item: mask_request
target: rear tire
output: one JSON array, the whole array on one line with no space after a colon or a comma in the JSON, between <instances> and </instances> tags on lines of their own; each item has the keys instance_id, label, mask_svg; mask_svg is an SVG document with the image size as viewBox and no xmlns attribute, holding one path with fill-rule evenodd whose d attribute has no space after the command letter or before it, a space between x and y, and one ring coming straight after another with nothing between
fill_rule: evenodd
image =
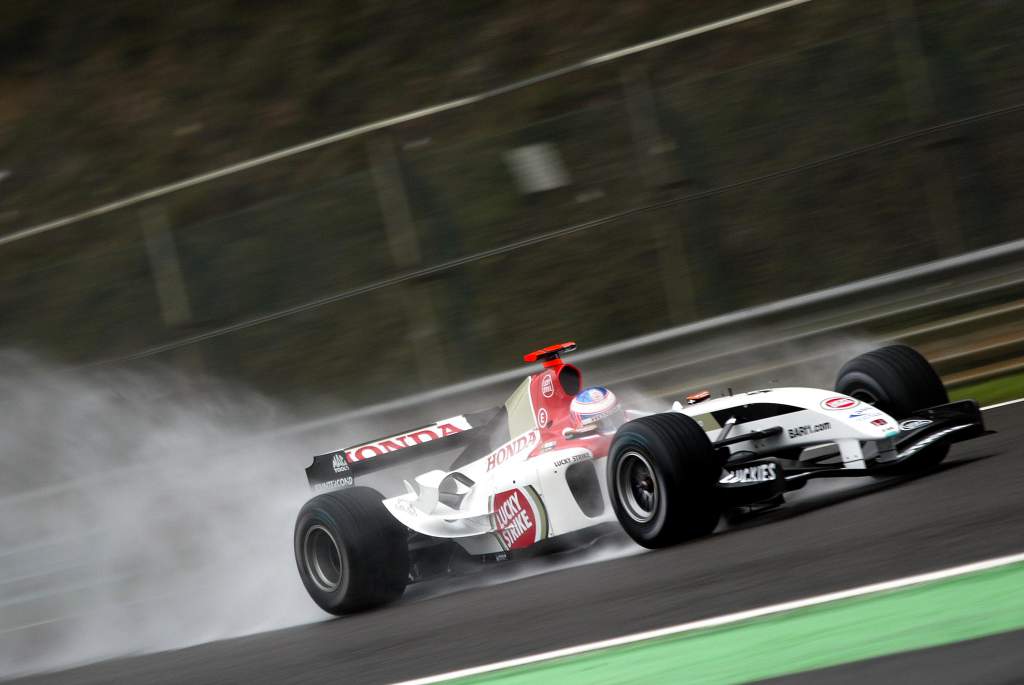
<instances>
[{"instance_id":1,"label":"rear tire","mask_svg":"<svg viewBox=\"0 0 1024 685\"><path fill-rule=\"evenodd\" d=\"M349 489L322 494L308 501L301 509L296 522L294 541L295 557L302 582L314 601L327 612L338 615L370 609L398 599L403 593L409 579L409 557L406 528L393 518L382 503L382 496L371 488L355 487Z\"/></svg>"},{"instance_id":2,"label":"rear tire","mask_svg":"<svg viewBox=\"0 0 1024 685\"><path fill-rule=\"evenodd\" d=\"M710 534L717 525L721 514L714 489L722 471L710 441L701 427L689 415L666 413L644 417L628 422L619 428L609 450L608 467L608 483L610 499L617 518L628 535L640 545L652 549L670 546L694 538Z\"/></svg>"},{"instance_id":3,"label":"rear tire","mask_svg":"<svg viewBox=\"0 0 1024 685\"><path fill-rule=\"evenodd\" d=\"M839 392L873 405L900 421L910 416L917 410L948 403L948 396L939 376L931 365L919 352L905 345L891 345L861 355L849 361L840 369L835 388ZM949 449L948 445L926 449L909 461L879 470L885 474L905 474L936 466L945 458Z\"/></svg>"}]
</instances>

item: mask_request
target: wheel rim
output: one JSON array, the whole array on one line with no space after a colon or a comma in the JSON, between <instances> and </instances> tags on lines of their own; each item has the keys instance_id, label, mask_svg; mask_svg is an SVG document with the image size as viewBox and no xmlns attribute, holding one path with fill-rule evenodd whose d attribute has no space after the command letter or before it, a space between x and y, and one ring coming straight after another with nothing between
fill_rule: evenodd
<instances>
[{"instance_id":1,"label":"wheel rim","mask_svg":"<svg viewBox=\"0 0 1024 685\"><path fill-rule=\"evenodd\" d=\"M636 451L628 451L621 456L616 467L615 487L618 500L629 517L639 523L646 523L653 519L657 511L660 498L658 484L654 469L647 457Z\"/></svg>"},{"instance_id":2,"label":"wheel rim","mask_svg":"<svg viewBox=\"0 0 1024 685\"><path fill-rule=\"evenodd\" d=\"M317 524L310 527L305 533L303 546L305 566L308 574L318 588L326 592L334 591L340 586L343 573L340 550L334 536L322 525Z\"/></svg>"}]
</instances>

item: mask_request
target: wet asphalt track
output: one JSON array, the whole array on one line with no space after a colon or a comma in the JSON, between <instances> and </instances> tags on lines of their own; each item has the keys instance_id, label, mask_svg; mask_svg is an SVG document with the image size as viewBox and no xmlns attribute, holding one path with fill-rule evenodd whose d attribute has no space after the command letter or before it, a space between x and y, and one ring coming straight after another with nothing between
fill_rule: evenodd
<instances>
[{"instance_id":1,"label":"wet asphalt track","mask_svg":"<svg viewBox=\"0 0 1024 685\"><path fill-rule=\"evenodd\" d=\"M431 596L418 587L413 598L378 612L163 653L115 660L14 681L28 683L383 683L462 668L776 603L1012 553L1024 551L1024 407L1022 403L985 412L987 424L1000 433L956 446L941 471L909 481L842 480L813 482L786 507L700 541L682 547L579 566L496 585ZM1024 679L1024 631L1003 636L815 672L827 683L894 680L894 669L909 669L922 682L1013 682L1012 674ZM820 682L812 677L791 682Z\"/></svg>"}]
</instances>

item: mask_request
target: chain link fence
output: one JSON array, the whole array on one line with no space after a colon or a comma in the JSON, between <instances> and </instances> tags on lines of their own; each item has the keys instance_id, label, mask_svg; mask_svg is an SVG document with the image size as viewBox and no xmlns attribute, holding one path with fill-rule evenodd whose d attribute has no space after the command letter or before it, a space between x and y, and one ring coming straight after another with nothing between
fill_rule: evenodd
<instances>
[{"instance_id":1,"label":"chain link fence","mask_svg":"<svg viewBox=\"0 0 1024 685\"><path fill-rule=\"evenodd\" d=\"M0 340L82 364L141 358L248 383L285 397L325 396L358 404L507 368L524 350L568 338L591 347L1018 238L1024 215L1024 6L1015 2L818 1L566 75L219 179L0 247Z\"/></svg>"}]
</instances>

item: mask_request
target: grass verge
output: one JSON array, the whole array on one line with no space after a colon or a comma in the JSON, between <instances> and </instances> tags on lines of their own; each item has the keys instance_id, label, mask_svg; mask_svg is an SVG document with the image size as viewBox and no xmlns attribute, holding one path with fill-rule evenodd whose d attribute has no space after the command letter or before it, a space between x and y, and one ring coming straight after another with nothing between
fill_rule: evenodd
<instances>
[{"instance_id":1,"label":"grass verge","mask_svg":"<svg viewBox=\"0 0 1024 685\"><path fill-rule=\"evenodd\" d=\"M1024 397L1024 372L1018 372L992 379L960 386L949 391L950 400L955 401L966 399L975 399L983 406Z\"/></svg>"}]
</instances>

